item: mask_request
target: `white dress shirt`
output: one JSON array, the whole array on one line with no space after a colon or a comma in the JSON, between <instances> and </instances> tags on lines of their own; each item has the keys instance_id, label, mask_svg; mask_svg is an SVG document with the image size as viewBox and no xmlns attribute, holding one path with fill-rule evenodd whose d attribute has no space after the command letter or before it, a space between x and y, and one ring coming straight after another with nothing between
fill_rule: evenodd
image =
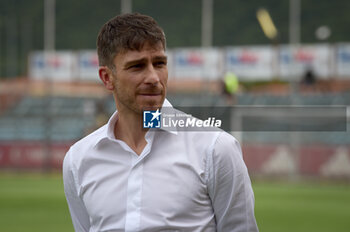
<instances>
[{"instance_id":1,"label":"white dress shirt","mask_svg":"<svg viewBox=\"0 0 350 232\"><path fill-rule=\"evenodd\" d=\"M244 163L239 143L229 134L223 131L165 131L161 129L149 130L145 136L147 144L140 155L136 154L128 145L114 136L114 126L119 117L116 111L106 125L79 141L70 148L64 160L63 169L64 188L75 231L125 231L129 232L144 231L154 232L161 231L185 231L192 232L203 231L210 232L214 231L251 232L258 231L254 215L254 197L247 169Z\"/></svg>"}]
</instances>

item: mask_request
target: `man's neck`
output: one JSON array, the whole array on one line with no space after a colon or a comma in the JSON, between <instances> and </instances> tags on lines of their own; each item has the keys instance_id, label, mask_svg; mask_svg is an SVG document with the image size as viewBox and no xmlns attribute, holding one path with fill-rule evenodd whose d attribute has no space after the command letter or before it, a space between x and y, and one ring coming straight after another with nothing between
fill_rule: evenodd
<instances>
[{"instance_id":1,"label":"man's neck","mask_svg":"<svg viewBox=\"0 0 350 232\"><path fill-rule=\"evenodd\" d=\"M122 112L118 112L118 119L115 125L114 130L115 138L124 141L136 154L140 155L142 152L147 143L145 139L145 135L147 131L148 130L142 129L142 115L136 114L125 114Z\"/></svg>"}]
</instances>

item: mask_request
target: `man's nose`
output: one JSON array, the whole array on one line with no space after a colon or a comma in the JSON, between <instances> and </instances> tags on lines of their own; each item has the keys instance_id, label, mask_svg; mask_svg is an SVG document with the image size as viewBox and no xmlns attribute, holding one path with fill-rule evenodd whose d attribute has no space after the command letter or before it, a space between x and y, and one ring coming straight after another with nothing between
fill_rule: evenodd
<instances>
[{"instance_id":1,"label":"man's nose","mask_svg":"<svg viewBox=\"0 0 350 232\"><path fill-rule=\"evenodd\" d=\"M149 64L145 74L145 83L148 84L156 85L159 81L159 77L157 71L152 64L150 66Z\"/></svg>"}]
</instances>

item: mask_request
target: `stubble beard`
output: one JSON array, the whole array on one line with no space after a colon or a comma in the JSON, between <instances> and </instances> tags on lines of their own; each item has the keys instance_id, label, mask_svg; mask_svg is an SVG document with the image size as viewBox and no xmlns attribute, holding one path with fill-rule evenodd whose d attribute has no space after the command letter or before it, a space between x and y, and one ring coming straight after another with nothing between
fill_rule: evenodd
<instances>
[{"instance_id":1,"label":"stubble beard","mask_svg":"<svg viewBox=\"0 0 350 232\"><path fill-rule=\"evenodd\" d=\"M165 99L166 89L162 89L162 96L160 101L150 101L145 103L147 104L138 103L137 100L137 94L133 93L131 94L119 88L120 84L119 86L116 80L115 85L116 87L114 93L116 97L117 104L117 108L119 106L118 112L120 110L126 109L129 111L133 112L138 115L142 115L144 110L156 110L162 107L163 104Z\"/></svg>"}]
</instances>

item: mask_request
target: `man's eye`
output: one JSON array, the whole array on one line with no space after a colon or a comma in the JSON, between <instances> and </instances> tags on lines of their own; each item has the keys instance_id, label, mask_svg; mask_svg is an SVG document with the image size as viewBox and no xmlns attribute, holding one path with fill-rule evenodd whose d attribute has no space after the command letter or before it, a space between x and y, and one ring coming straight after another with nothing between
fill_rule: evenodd
<instances>
[{"instance_id":1,"label":"man's eye","mask_svg":"<svg viewBox=\"0 0 350 232\"><path fill-rule=\"evenodd\" d=\"M129 69L139 69L143 67L143 64L137 64L130 66Z\"/></svg>"},{"instance_id":2,"label":"man's eye","mask_svg":"<svg viewBox=\"0 0 350 232\"><path fill-rule=\"evenodd\" d=\"M167 63L164 61L158 61L160 62L156 62L155 65L155 66L160 67L165 66Z\"/></svg>"}]
</instances>

